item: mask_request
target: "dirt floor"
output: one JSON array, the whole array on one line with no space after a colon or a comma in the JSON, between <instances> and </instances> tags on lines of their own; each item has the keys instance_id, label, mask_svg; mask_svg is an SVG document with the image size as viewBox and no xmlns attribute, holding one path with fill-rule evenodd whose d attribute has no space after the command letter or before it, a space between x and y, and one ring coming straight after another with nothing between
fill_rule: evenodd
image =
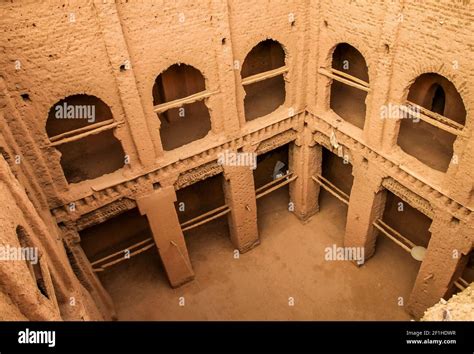
<instances>
[{"instance_id":1,"label":"dirt floor","mask_svg":"<svg viewBox=\"0 0 474 354\"><path fill-rule=\"evenodd\" d=\"M366 108L365 101L367 93L358 89L346 85L336 81L333 81L331 88L331 98L330 105L331 109L343 119L361 129L364 129L366 112Z\"/></svg>"},{"instance_id":2,"label":"dirt floor","mask_svg":"<svg viewBox=\"0 0 474 354\"><path fill-rule=\"evenodd\" d=\"M334 244L341 246L345 224L346 206L324 192L321 197L321 211L304 225L291 213L287 211L288 189L283 188L259 200L258 210L261 245L234 260L233 248L228 236L227 223L225 218L189 232L185 235L191 259L196 275L195 280L177 289L170 289L155 249L148 251L110 269L99 276L115 302L119 320L410 320L409 316L398 303L399 297L403 297L406 303L415 279L419 264L387 238L379 236L376 255L360 268L346 261L324 261L325 248ZM294 298L294 306L289 305L289 297ZM180 306L180 297L184 297L184 306Z\"/></svg>"},{"instance_id":3,"label":"dirt floor","mask_svg":"<svg viewBox=\"0 0 474 354\"><path fill-rule=\"evenodd\" d=\"M163 147L164 150L169 151L205 137L209 132L211 128L211 123L209 111L204 101L198 101L179 108L173 108L163 113L158 116L161 122L160 129L160 135Z\"/></svg>"},{"instance_id":4,"label":"dirt floor","mask_svg":"<svg viewBox=\"0 0 474 354\"><path fill-rule=\"evenodd\" d=\"M269 114L275 110L285 102L285 82L282 75L245 86L245 90L246 94L244 99L245 115L246 120L249 121Z\"/></svg>"},{"instance_id":5,"label":"dirt floor","mask_svg":"<svg viewBox=\"0 0 474 354\"><path fill-rule=\"evenodd\" d=\"M401 122L400 131L397 144L408 154L418 159L418 160L436 170L444 172L448 169L453 153L453 145L455 137L449 133L441 132L424 122L412 123L406 119ZM429 127L426 129L421 127Z\"/></svg>"}]
</instances>

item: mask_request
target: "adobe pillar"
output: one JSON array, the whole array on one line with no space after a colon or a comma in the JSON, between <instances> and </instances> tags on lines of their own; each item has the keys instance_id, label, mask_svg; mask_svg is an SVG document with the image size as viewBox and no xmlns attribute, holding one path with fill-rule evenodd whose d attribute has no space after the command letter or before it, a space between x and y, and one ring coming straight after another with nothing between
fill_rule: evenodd
<instances>
[{"instance_id":1,"label":"adobe pillar","mask_svg":"<svg viewBox=\"0 0 474 354\"><path fill-rule=\"evenodd\" d=\"M298 139L292 146L290 150L289 165L290 169L298 178L289 186L290 196L290 200L293 204L294 208L293 212L300 220L306 220L319 211L319 201L320 185L311 178L322 173L322 147L313 140L309 128L305 127L303 133L301 140Z\"/></svg>"},{"instance_id":2,"label":"adobe pillar","mask_svg":"<svg viewBox=\"0 0 474 354\"><path fill-rule=\"evenodd\" d=\"M425 310L437 303L443 298L453 282L459 266L463 261L463 256L468 254L472 247L472 241L474 233L474 225L469 225L469 221L461 221L452 218L450 214L445 211L437 211L430 228L431 236L425 256L417 276L416 281L408 302L408 311L417 318L421 318Z\"/></svg>"},{"instance_id":3,"label":"adobe pillar","mask_svg":"<svg viewBox=\"0 0 474 354\"><path fill-rule=\"evenodd\" d=\"M163 152L159 143L159 126L155 114L145 111L149 108L147 104L143 104L141 96L137 86L137 79L134 70L133 63L133 59L129 50L120 18L116 2L99 1L95 0L94 5L102 34L102 39L105 46L112 70L117 86L117 92L120 98L132 139L137 151L140 162L145 165L153 164L157 156L161 156ZM147 115L156 119L147 120ZM121 70L121 65L125 65L125 71Z\"/></svg>"},{"instance_id":4,"label":"adobe pillar","mask_svg":"<svg viewBox=\"0 0 474 354\"><path fill-rule=\"evenodd\" d=\"M358 161L353 167L354 182L351 191L346 224L346 228L344 242L345 247L364 247L364 261L371 257L375 251L375 246L377 231L373 224L378 219L382 217L385 208L386 194L382 187L382 176L377 174L367 161Z\"/></svg>"},{"instance_id":5,"label":"adobe pillar","mask_svg":"<svg viewBox=\"0 0 474 354\"><path fill-rule=\"evenodd\" d=\"M176 194L173 186L167 186L159 189L147 196L137 199L137 203L140 213L147 216L153 236L170 283L172 287L177 287L193 279L194 274L183 235L174 204L176 200Z\"/></svg>"},{"instance_id":6,"label":"adobe pillar","mask_svg":"<svg viewBox=\"0 0 474 354\"><path fill-rule=\"evenodd\" d=\"M117 318L113 302L110 296L103 286L93 269L80 244L80 237L77 231L70 228L66 229L63 229L64 241L70 264L76 271L76 275L84 287L89 293L98 311L101 315L103 320L115 320Z\"/></svg>"},{"instance_id":7,"label":"adobe pillar","mask_svg":"<svg viewBox=\"0 0 474 354\"><path fill-rule=\"evenodd\" d=\"M224 189L226 203L232 211L228 215L228 220L231 240L236 248L242 253L246 252L259 244L258 228L257 223L257 211L253 171L249 166L231 166L223 165L224 175L223 189Z\"/></svg>"}]
</instances>

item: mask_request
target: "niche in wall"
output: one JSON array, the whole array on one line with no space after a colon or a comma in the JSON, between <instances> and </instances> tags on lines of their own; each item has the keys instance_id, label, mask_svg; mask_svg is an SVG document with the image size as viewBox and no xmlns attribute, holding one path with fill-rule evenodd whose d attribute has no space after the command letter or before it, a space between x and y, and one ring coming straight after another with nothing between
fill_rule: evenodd
<instances>
[{"instance_id":1,"label":"niche in wall","mask_svg":"<svg viewBox=\"0 0 474 354\"><path fill-rule=\"evenodd\" d=\"M285 103L285 95L286 97L284 74L286 72L285 61L285 52L281 44L273 40L268 39L257 44L247 55L242 66L241 75L245 93L244 104L246 121L249 121L269 114Z\"/></svg>"},{"instance_id":2,"label":"niche in wall","mask_svg":"<svg viewBox=\"0 0 474 354\"><path fill-rule=\"evenodd\" d=\"M51 144L61 153L60 163L65 177L68 183L75 183L96 178L115 171L123 167L125 163L125 153L120 142L113 133L116 127L111 110L103 101L96 97L82 94L70 96L61 100L51 107L46 124L46 131Z\"/></svg>"},{"instance_id":3,"label":"niche in wall","mask_svg":"<svg viewBox=\"0 0 474 354\"><path fill-rule=\"evenodd\" d=\"M427 116L437 122L438 126L418 118L421 116L415 113L405 119L401 119L397 143L403 151L412 156L431 168L443 172L447 170L453 156L453 146L457 136L452 132L461 131L465 124L466 112L462 99L455 87L449 80L435 73L426 73L419 76L410 87L407 99L409 103L413 103L425 109L419 113ZM447 127L448 131L439 127Z\"/></svg>"},{"instance_id":4,"label":"niche in wall","mask_svg":"<svg viewBox=\"0 0 474 354\"><path fill-rule=\"evenodd\" d=\"M366 112L366 105L365 101L367 96L367 92L356 87L351 86L341 81L333 80L331 85L330 98L330 108L338 115L346 121L361 129L364 128ZM361 53L354 47L346 43L339 43L333 52L331 68L348 75L356 79L348 79L351 81L361 80L369 85L368 67L365 60Z\"/></svg>"},{"instance_id":5,"label":"niche in wall","mask_svg":"<svg viewBox=\"0 0 474 354\"><path fill-rule=\"evenodd\" d=\"M207 97L204 77L199 70L189 65L181 64L174 64L167 69L156 78L153 88L153 103L161 123L160 128L160 135L162 144L164 150L168 151L205 137L211 129L211 121L209 111L203 100Z\"/></svg>"}]
</instances>

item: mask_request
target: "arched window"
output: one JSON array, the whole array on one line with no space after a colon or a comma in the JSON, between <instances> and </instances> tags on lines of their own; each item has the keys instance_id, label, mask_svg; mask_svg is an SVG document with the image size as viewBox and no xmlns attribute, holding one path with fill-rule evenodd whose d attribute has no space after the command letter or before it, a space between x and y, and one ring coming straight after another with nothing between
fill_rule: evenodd
<instances>
[{"instance_id":1,"label":"arched window","mask_svg":"<svg viewBox=\"0 0 474 354\"><path fill-rule=\"evenodd\" d=\"M328 70L323 69L319 72L333 79L331 86L330 99L330 108L338 115L346 121L362 129L364 128L366 111L366 106L365 102L367 94L369 91L369 83L368 68L365 60L361 53L354 47L346 43L339 43L336 47L333 53L332 60L332 67Z\"/></svg>"},{"instance_id":2,"label":"arched window","mask_svg":"<svg viewBox=\"0 0 474 354\"><path fill-rule=\"evenodd\" d=\"M70 183L77 183L89 179L93 179L105 174L111 173L123 167L125 160L125 154L119 140L112 133L119 123L114 121L110 108L101 100L93 96L80 94L71 96L61 100L51 107L46 125L46 131L50 140L50 146L54 146L61 154L61 164L66 180Z\"/></svg>"},{"instance_id":3,"label":"arched window","mask_svg":"<svg viewBox=\"0 0 474 354\"><path fill-rule=\"evenodd\" d=\"M41 267L41 255L39 251L37 252L38 259L34 260L30 259L26 260L31 276L39 291L42 295L49 299L50 295L48 291L48 286ZM35 247L32 243L26 231L23 227L19 225L16 229L16 233L22 249L22 254L33 254ZM49 284L51 281L49 278Z\"/></svg>"},{"instance_id":4,"label":"arched window","mask_svg":"<svg viewBox=\"0 0 474 354\"><path fill-rule=\"evenodd\" d=\"M401 120L397 144L407 153L416 158L428 166L432 168L443 172L447 170L453 155L453 145L458 135L462 135L466 116L466 111L461 96L451 82L442 76L435 73L426 73L419 76L411 86L408 94L406 106L406 113Z\"/></svg>"},{"instance_id":5,"label":"arched window","mask_svg":"<svg viewBox=\"0 0 474 354\"><path fill-rule=\"evenodd\" d=\"M211 128L210 114L204 100L213 93L206 90L205 80L200 71L191 66L183 64L174 64L158 76L153 87L153 91L154 111L157 113L161 123L160 128L160 133L162 145L164 150L171 150L206 136Z\"/></svg>"},{"instance_id":6,"label":"arched window","mask_svg":"<svg viewBox=\"0 0 474 354\"><path fill-rule=\"evenodd\" d=\"M284 75L288 70L285 64L285 53L281 44L273 40L268 39L259 43L249 52L244 61L241 72L242 82L245 92L244 104L245 112L245 117L247 121L269 114L274 111L285 102L285 95L286 97Z\"/></svg>"}]
</instances>

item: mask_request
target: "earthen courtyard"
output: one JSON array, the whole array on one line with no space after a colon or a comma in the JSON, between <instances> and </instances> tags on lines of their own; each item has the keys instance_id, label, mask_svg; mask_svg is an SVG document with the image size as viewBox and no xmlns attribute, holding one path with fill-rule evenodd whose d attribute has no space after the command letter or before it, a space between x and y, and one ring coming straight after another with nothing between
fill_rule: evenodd
<instances>
[{"instance_id":1,"label":"earthen courtyard","mask_svg":"<svg viewBox=\"0 0 474 354\"><path fill-rule=\"evenodd\" d=\"M473 133L474 93L473 35L474 2L451 0L408 1L336 0L243 1L238 0L44 1L0 1L0 320L419 320L433 306L451 298L473 309L472 286L474 279L474 144ZM473 319L470 311L459 314L450 310L455 319Z\"/></svg>"}]
</instances>

